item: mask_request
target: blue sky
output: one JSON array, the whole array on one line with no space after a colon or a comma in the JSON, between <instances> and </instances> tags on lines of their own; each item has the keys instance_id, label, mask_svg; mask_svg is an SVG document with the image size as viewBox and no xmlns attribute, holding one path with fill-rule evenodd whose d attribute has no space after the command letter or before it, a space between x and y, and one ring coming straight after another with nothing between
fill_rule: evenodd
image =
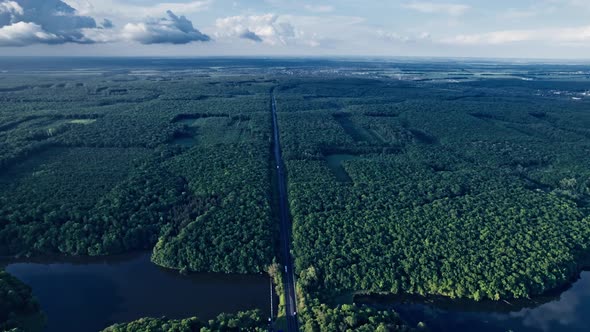
<instances>
[{"instance_id":1,"label":"blue sky","mask_svg":"<svg viewBox=\"0 0 590 332\"><path fill-rule=\"evenodd\" d=\"M346 56L425 56L448 57L489 57L590 59L590 0L504 0L486 1L464 0L380 0L301 0L255 0L243 1L221 0L173 0L167 1L135 0L0 0L0 55L101 55L192 56L231 55Z\"/></svg>"}]
</instances>

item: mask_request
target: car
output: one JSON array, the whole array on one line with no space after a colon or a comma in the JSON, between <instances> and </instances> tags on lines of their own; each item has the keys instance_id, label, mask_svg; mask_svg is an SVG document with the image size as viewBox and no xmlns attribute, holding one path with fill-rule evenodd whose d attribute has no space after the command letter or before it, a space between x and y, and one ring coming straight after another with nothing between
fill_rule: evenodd
<instances>
[{"instance_id":1,"label":"car","mask_svg":"<svg viewBox=\"0 0 590 332\"><path fill-rule=\"evenodd\" d=\"M285 267L285 273L289 272L288 271L288 269L286 265Z\"/></svg>"}]
</instances>

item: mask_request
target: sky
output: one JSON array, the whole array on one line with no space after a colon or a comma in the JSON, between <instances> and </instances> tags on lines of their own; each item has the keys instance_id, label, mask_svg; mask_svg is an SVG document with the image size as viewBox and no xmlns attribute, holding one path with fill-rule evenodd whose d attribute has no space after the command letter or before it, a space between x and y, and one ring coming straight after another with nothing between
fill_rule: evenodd
<instances>
[{"instance_id":1,"label":"sky","mask_svg":"<svg viewBox=\"0 0 590 332\"><path fill-rule=\"evenodd\" d=\"M57 56L168 56L196 57L201 56L398 56L568 59L590 59L590 0L428 0L253 0L243 1L221 0L176 0L164 1L142 0L0 0L0 56L46 55Z\"/></svg>"}]
</instances>

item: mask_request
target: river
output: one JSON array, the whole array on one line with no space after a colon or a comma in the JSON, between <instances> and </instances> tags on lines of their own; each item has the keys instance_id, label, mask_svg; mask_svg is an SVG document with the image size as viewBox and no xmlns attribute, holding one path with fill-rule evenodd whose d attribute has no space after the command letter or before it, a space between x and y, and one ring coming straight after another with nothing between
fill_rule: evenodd
<instances>
[{"instance_id":1,"label":"river","mask_svg":"<svg viewBox=\"0 0 590 332\"><path fill-rule=\"evenodd\" d=\"M24 262L6 262L2 264L7 271L32 287L33 291L48 319L45 332L61 332L98 331L114 323L133 320L143 317L156 317L183 318L196 316L204 320L211 319L223 312L234 313L241 310L261 309L264 315L270 315L270 281L268 275L230 275L205 273L199 274L182 275L175 271L164 269L152 264L148 253L102 258L66 259L30 261Z\"/></svg>"},{"instance_id":2,"label":"river","mask_svg":"<svg viewBox=\"0 0 590 332\"><path fill-rule=\"evenodd\" d=\"M514 301L509 304L504 302L479 302L459 300L439 299L427 299L416 297L393 297L381 298L362 296L355 296L355 302L367 304L381 309L390 308L395 310L411 324L416 324L421 321L425 323L431 332L453 331L462 332L469 332L473 331L482 332L510 331L519 332L573 332L590 331L590 272L582 272L579 279L570 287L555 294L536 298L521 304Z\"/></svg>"}]
</instances>

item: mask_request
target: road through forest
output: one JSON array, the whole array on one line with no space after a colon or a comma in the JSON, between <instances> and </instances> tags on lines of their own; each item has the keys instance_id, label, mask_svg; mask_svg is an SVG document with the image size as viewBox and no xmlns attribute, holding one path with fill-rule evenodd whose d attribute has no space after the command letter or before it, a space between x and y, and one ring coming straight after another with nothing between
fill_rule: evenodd
<instances>
[{"instance_id":1,"label":"road through forest","mask_svg":"<svg viewBox=\"0 0 590 332\"><path fill-rule=\"evenodd\" d=\"M271 96L274 143L274 152L275 162L277 169L277 176L280 216L281 242L281 246L283 253L284 262L283 267L285 274L285 298L287 326L288 331L298 331L298 325L296 309L295 274L294 276L293 262L291 254L290 247L292 224L289 215L286 185L286 176L280 146L280 138L277 115L276 100L273 92Z\"/></svg>"}]
</instances>

